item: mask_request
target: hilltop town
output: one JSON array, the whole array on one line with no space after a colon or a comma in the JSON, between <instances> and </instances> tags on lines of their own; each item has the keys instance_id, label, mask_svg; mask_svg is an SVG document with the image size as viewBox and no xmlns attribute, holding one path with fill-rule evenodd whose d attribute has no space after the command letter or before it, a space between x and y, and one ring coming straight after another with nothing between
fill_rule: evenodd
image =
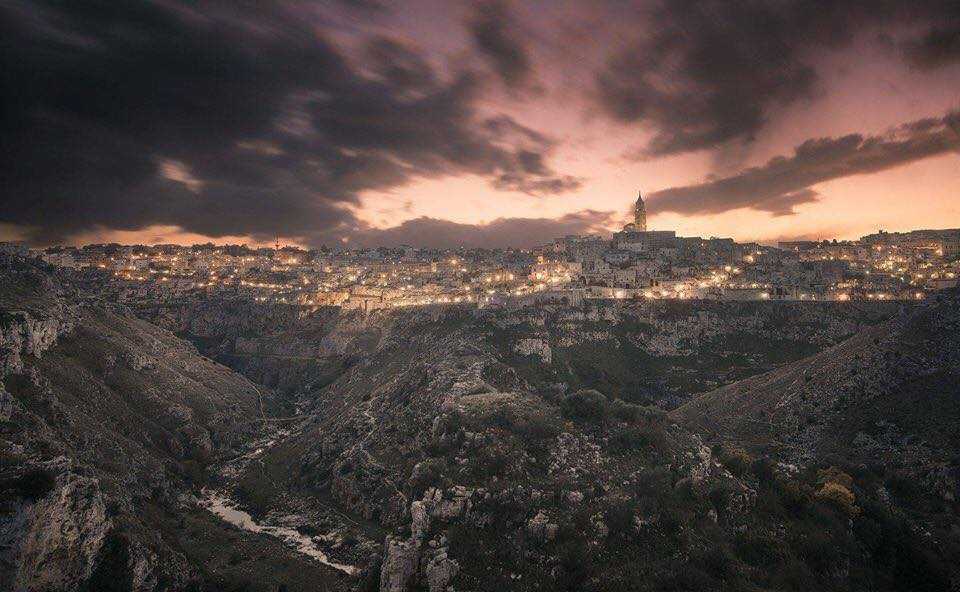
<instances>
[{"instance_id":1,"label":"hilltop town","mask_svg":"<svg viewBox=\"0 0 960 592\"><path fill-rule=\"evenodd\" d=\"M195 293L309 307L330 306L363 310L446 303L512 307L547 302L578 304L590 299L665 299L847 301L868 300L921 300L932 292L957 285L960 270L960 229L918 230L901 233L878 232L853 241L791 241L772 246L737 242L728 238L678 237L673 230L648 230L644 201L639 196L634 207L634 220L608 238L598 235L566 236L535 249L427 249L410 247L355 249L304 249L296 247L250 248L244 245L213 246L91 244L81 247L54 246L32 252L54 266L80 270L92 285L99 285L109 297L128 303L163 302ZM3 249L28 254L27 248L7 242Z\"/></svg>"}]
</instances>

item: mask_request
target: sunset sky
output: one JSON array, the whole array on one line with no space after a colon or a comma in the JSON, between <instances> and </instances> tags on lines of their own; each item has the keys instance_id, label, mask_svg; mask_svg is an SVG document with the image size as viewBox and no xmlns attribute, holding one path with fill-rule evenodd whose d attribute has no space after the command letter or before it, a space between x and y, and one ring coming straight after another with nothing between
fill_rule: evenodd
<instances>
[{"instance_id":1,"label":"sunset sky","mask_svg":"<svg viewBox=\"0 0 960 592\"><path fill-rule=\"evenodd\" d=\"M305 245L531 246L568 233L608 232L621 226L639 189L647 199L650 227L689 236L721 236L769 242L784 238L854 238L878 230L960 227L960 2L952 0L601 1L342 0L283 2L114 2L12 2L0 3L0 164L0 238L26 240L35 244L105 242L274 242Z\"/></svg>"}]
</instances>

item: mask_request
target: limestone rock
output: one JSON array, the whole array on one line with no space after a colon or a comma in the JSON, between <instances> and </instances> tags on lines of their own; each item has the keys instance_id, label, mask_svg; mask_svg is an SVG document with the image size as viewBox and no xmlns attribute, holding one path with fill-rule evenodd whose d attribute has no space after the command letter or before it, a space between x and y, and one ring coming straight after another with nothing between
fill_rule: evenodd
<instances>
[{"instance_id":1,"label":"limestone rock","mask_svg":"<svg viewBox=\"0 0 960 592\"><path fill-rule=\"evenodd\" d=\"M0 421L5 421L9 420L13 413L15 401L12 395L6 391L2 382L0 382Z\"/></svg>"},{"instance_id":2,"label":"limestone rock","mask_svg":"<svg viewBox=\"0 0 960 592\"><path fill-rule=\"evenodd\" d=\"M542 509L536 516L528 521L526 526L528 534L535 538L544 541L549 541L554 539L559 529L558 525L550 522L547 514Z\"/></svg>"},{"instance_id":3,"label":"limestone rock","mask_svg":"<svg viewBox=\"0 0 960 592\"><path fill-rule=\"evenodd\" d=\"M542 363L546 364L550 364L552 360L552 352L548 340L537 338L525 338L519 340L514 347L514 351L522 355L534 356L539 357Z\"/></svg>"},{"instance_id":4,"label":"limestone rock","mask_svg":"<svg viewBox=\"0 0 960 592\"><path fill-rule=\"evenodd\" d=\"M385 543L385 553L381 570L380 587L381 592L405 592L415 576L418 564L419 550L418 542L414 540L404 541L395 537L388 537Z\"/></svg>"},{"instance_id":5,"label":"limestone rock","mask_svg":"<svg viewBox=\"0 0 960 592\"><path fill-rule=\"evenodd\" d=\"M21 541L19 568L16 583L16 589L33 590L72 590L89 577L112 524L107 515L98 480L69 473L62 478L62 485L33 507L30 528Z\"/></svg>"},{"instance_id":6,"label":"limestone rock","mask_svg":"<svg viewBox=\"0 0 960 592\"><path fill-rule=\"evenodd\" d=\"M458 573L460 568L459 563L456 561L448 558L445 551L441 551L434 555L427 564L424 570L425 578L430 592L443 592Z\"/></svg>"}]
</instances>

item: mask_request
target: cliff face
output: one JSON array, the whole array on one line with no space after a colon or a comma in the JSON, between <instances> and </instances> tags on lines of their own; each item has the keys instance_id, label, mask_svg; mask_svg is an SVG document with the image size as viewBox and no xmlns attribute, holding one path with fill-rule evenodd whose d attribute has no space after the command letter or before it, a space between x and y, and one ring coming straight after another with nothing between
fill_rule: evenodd
<instances>
[{"instance_id":1,"label":"cliff face","mask_svg":"<svg viewBox=\"0 0 960 592\"><path fill-rule=\"evenodd\" d=\"M5 582L16 590L72 590L89 580L96 566L107 536L113 525L108 515L98 480L63 471L58 477L57 482L50 493L38 501L15 505L13 517L5 526L5 562L16 566L12 580Z\"/></svg>"},{"instance_id":2,"label":"cliff face","mask_svg":"<svg viewBox=\"0 0 960 592\"><path fill-rule=\"evenodd\" d=\"M527 378L566 384L571 388L596 388L634 402L654 403L673 408L693 395L813 354L898 313L901 304L881 301L864 307L830 303L785 303L656 301L594 303L582 308L557 307L461 312L484 322L476 325L476 337L492 343L503 353L509 353L507 361ZM331 383L349 367L378 346L382 330L376 315L340 314L334 309L298 313L297 308L214 299L179 302L140 310L136 313L194 342L203 353L263 384L292 395Z\"/></svg>"},{"instance_id":3,"label":"cliff face","mask_svg":"<svg viewBox=\"0 0 960 592\"><path fill-rule=\"evenodd\" d=\"M606 302L578 309L548 307L487 313L491 326L484 330L501 349L512 348L511 364L529 380L548 380L574 388L596 388L632 402L654 403L671 409L696 394L807 356L897 314L900 305L883 303L865 308L844 307L835 303L788 303L655 301L647 302Z\"/></svg>"},{"instance_id":4,"label":"cliff face","mask_svg":"<svg viewBox=\"0 0 960 592\"><path fill-rule=\"evenodd\" d=\"M0 378L9 373L23 371L23 356L38 357L55 344L60 336L71 331L77 322L77 309L61 298L61 287L44 271L19 259L0 255L0 267L3 271L3 279L7 284L0 295Z\"/></svg>"},{"instance_id":5,"label":"cliff face","mask_svg":"<svg viewBox=\"0 0 960 592\"><path fill-rule=\"evenodd\" d=\"M63 310L42 318L37 318L25 311L7 311L0 325L0 350L3 356L0 360L0 370L3 374L21 372L23 368L23 357L27 355L37 357L56 343L60 336L72 330L76 322L74 310Z\"/></svg>"},{"instance_id":6,"label":"cliff face","mask_svg":"<svg viewBox=\"0 0 960 592\"><path fill-rule=\"evenodd\" d=\"M203 354L240 372L259 384L291 394L313 383L330 383L351 361L354 350L344 346L343 339L328 340L328 332L343 329L344 324L333 308L305 315L297 306L259 304L246 301L217 299L200 299L169 303L152 307L144 307L135 311L138 315L191 341Z\"/></svg>"}]
</instances>

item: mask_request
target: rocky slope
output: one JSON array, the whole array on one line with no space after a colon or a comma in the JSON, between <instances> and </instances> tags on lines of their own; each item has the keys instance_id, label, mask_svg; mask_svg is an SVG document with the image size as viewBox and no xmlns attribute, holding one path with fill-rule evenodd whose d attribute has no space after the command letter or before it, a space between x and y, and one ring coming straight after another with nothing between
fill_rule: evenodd
<instances>
[{"instance_id":1,"label":"rocky slope","mask_svg":"<svg viewBox=\"0 0 960 592\"><path fill-rule=\"evenodd\" d=\"M204 482L205 466L224 456L238 455L262 431L260 393L252 383L225 367L198 355L194 347L167 331L103 306L82 304L69 285L59 281L44 266L15 258L0 261L0 358L3 362L0 436L0 590L175 590L224 589L239 580L240 561L229 564L230 549L221 545L229 541L263 564L266 572L300 562L304 580L336 586L339 579L335 572L290 552L280 542L241 537L197 505L195 495ZM274 590L278 581L298 579L282 574L262 589Z\"/></svg>"},{"instance_id":2,"label":"rocky slope","mask_svg":"<svg viewBox=\"0 0 960 592\"><path fill-rule=\"evenodd\" d=\"M860 307L829 303L704 302L676 301L622 302L593 302L581 308L548 306L515 310L484 310L479 317L487 322L476 327L510 357L507 361L531 381L565 383L571 388L597 388L627 400L673 407L692 395L815 353L896 314L902 305L881 301ZM349 322L333 309L306 312L296 307L216 299L197 299L139 308L137 314L194 342L204 354L232 367L257 382L291 393L330 383L376 343L378 327L361 317Z\"/></svg>"},{"instance_id":3,"label":"rocky slope","mask_svg":"<svg viewBox=\"0 0 960 592\"><path fill-rule=\"evenodd\" d=\"M607 413L610 403L598 393L599 416L564 414L559 401L535 394L492 343L477 339L486 323L463 310L437 309L384 315L364 321L377 327L380 339L364 359L318 393L308 423L264 453L256 467L250 467L226 487L258 515L294 513L316 523L339 523L342 532L329 551L366 570L366 580L382 590L445 589L456 580L458 589L487 589L494 584L519 589L554 585L564 577L558 569L559 558L544 549L558 549L563 535L584 544L604 543L610 527L605 524L605 511L619 510L651 470L668 490L682 480L692 488L707 489L706 482L725 483L747 495L746 488L724 473L694 435L662 423L662 413L624 404L613 406L625 419ZM596 523L585 532L569 522L573 514ZM526 567L525 552L543 547L536 562ZM499 556L508 540L516 555ZM489 546L476 546L487 535ZM634 529L631 517L622 528ZM496 574L485 571L496 564Z\"/></svg>"},{"instance_id":4,"label":"rocky slope","mask_svg":"<svg viewBox=\"0 0 960 592\"><path fill-rule=\"evenodd\" d=\"M503 331L516 315L441 308L381 313L363 318L365 353L331 383L301 393L307 419L235 477L228 476L218 485L256 516L296 516L299 522L336 530L325 551L362 570L361 585L384 591L416 590L563 589L577 590L732 589L902 589L909 581L915 589L943 590L957 574L948 567L957 556L955 509L948 506L920 507L886 495L863 470L828 455L797 462L730 443L707 447L696 432L658 409L624 401L629 389L583 390L529 365L532 358L549 369L557 351L529 341L529 334ZM328 335L354 336L360 320L346 316L332 323ZM602 358L593 372L609 367Z\"/></svg>"},{"instance_id":5,"label":"rocky slope","mask_svg":"<svg viewBox=\"0 0 960 592\"><path fill-rule=\"evenodd\" d=\"M920 480L929 491L952 503L960 494L960 291L941 292L923 307L907 310L891 321L863 331L854 337L820 353L768 373L740 381L701 396L677 410L676 417L712 439L735 441L776 452L793 463L835 455L901 472Z\"/></svg>"},{"instance_id":6,"label":"rocky slope","mask_svg":"<svg viewBox=\"0 0 960 592\"><path fill-rule=\"evenodd\" d=\"M298 306L275 304L263 304L242 300L218 298L210 299L189 299L150 306L141 305L135 310L136 314L193 342L203 354L229 366L260 384L287 394L295 393L316 384L327 384L354 361L354 350L347 346L347 337L338 334L327 335L344 327L335 308L306 312ZM363 339L363 323L356 330L356 339Z\"/></svg>"},{"instance_id":7,"label":"rocky slope","mask_svg":"<svg viewBox=\"0 0 960 592\"><path fill-rule=\"evenodd\" d=\"M601 302L579 309L549 307L493 313L489 316L499 345L513 348L511 364L532 380L567 384L571 388L595 388L632 402L652 403L671 408L695 394L815 353L897 313L900 304L874 303L867 307L848 307L835 303L815 303L650 301L646 302Z\"/></svg>"},{"instance_id":8,"label":"rocky slope","mask_svg":"<svg viewBox=\"0 0 960 592\"><path fill-rule=\"evenodd\" d=\"M6 262L2 287L5 422L0 423L2 502L0 588L71 590L430 590L955 590L960 543L956 496L957 295L918 309L886 303L869 309L825 304L652 302L512 310L429 307L359 315L209 300L185 301L135 311L166 329L84 299L34 264ZM198 354L193 346L242 372L259 385ZM674 404L697 397L670 414L652 403Z\"/></svg>"}]
</instances>

